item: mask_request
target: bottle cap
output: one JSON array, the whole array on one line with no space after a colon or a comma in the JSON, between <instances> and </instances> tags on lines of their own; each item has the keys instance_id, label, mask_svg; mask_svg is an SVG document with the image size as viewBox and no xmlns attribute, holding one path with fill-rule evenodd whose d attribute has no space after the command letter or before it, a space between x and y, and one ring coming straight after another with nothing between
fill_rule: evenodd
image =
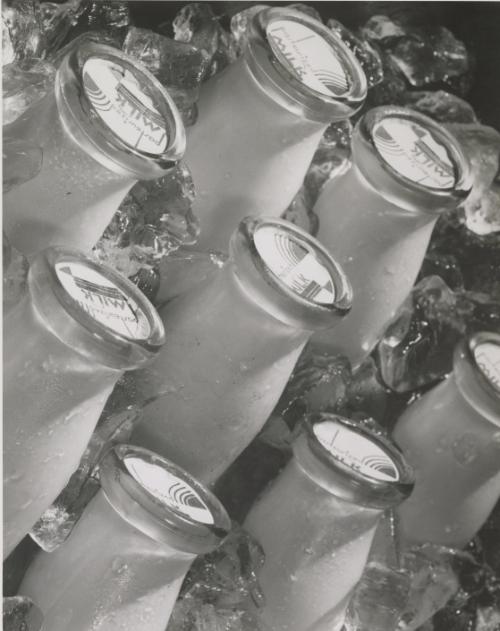
<instances>
[{"instance_id":1,"label":"bottle cap","mask_svg":"<svg viewBox=\"0 0 500 631\"><path fill-rule=\"evenodd\" d=\"M500 427L500 334L492 332L482 331L470 335L459 343L454 353L454 376L458 387L465 399L484 417Z\"/></svg>"},{"instance_id":2,"label":"bottle cap","mask_svg":"<svg viewBox=\"0 0 500 631\"><path fill-rule=\"evenodd\" d=\"M312 330L331 327L350 310L352 299L351 286L343 270L319 242L297 226L285 220L266 218L247 218L241 222L230 243L230 252L236 275L254 295L255 301L280 320L297 327Z\"/></svg>"},{"instance_id":3,"label":"bottle cap","mask_svg":"<svg viewBox=\"0 0 500 631\"><path fill-rule=\"evenodd\" d=\"M337 35L318 21L301 12L286 8L276 7L264 9L257 13L249 23L249 40L247 55L249 66L259 82L275 99L311 119L326 122L348 118L362 106L366 97L367 83L364 73L355 56Z\"/></svg>"},{"instance_id":4,"label":"bottle cap","mask_svg":"<svg viewBox=\"0 0 500 631\"><path fill-rule=\"evenodd\" d=\"M164 343L164 330L162 322L155 309L137 287L113 269L92 260L79 251L55 247L51 247L38 254L31 265L28 277L28 283L34 307L50 331L64 343L79 353L109 367L121 370L135 368L154 356Z\"/></svg>"},{"instance_id":5,"label":"bottle cap","mask_svg":"<svg viewBox=\"0 0 500 631\"><path fill-rule=\"evenodd\" d=\"M195 554L207 553L216 547L229 532L231 526L231 522L223 506L212 493L181 468L169 461L146 449L130 445L119 445L111 448L102 459L99 466L101 485L104 493L111 506L128 522L152 539L182 551Z\"/></svg>"},{"instance_id":6,"label":"bottle cap","mask_svg":"<svg viewBox=\"0 0 500 631\"><path fill-rule=\"evenodd\" d=\"M56 95L59 111L67 131L81 147L106 168L139 179L151 179L160 177L182 157L186 143L184 127L179 113L172 99L154 76L139 63L115 48L88 40L83 41L68 53L61 63L56 80Z\"/></svg>"},{"instance_id":7,"label":"bottle cap","mask_svg":"<svg viewBox=\"0 0 500 631\"><path fill-rule=\"evenodd\" d=\"M354 163L371 186L397 205L413 210L417 209L431 213L458 205L470 192L471 184L469 163L457 139L441 125L424 115L409 109L392 106L371 109L360 121L353 134L353 153Z\"/></svg>"},{"instance_id":8,"label":"bottle cap","mask_svg":"<svg viewBox=\"0 0 500 631\"><path fill-rule=\"evenodd\" d=\"M308 475L334 495L347 501L373 508L384 509L398 504L408 497L414 487L414 478L413 471L405 461L402 453L394 443L364 426L348 419L334 414L320 413L305 417L305 432L294 444L294 453L299 464Z\"/></svg>"}]
</instances>

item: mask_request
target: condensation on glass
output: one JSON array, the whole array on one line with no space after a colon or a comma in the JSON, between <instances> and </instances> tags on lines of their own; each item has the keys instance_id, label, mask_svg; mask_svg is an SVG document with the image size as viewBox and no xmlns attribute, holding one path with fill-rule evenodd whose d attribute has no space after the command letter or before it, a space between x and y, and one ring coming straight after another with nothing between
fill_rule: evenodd
<instances>
[{"instance_id":1,"label":"condensation on glass","mask_svg":"<svg viewBox=\"0 0 500 631\"><path fill-rule=\"evenodd\" d=\"M231 522L224 508L214 495L178 466L147 450L129 445L118 445L107 452L100 464L101 489L90 503L64 546L51 553L40 552L28 570L19 591L33 599L44 612L44 627L53 631L165 631L185 575L196 556L212 551L229 532Z\"/></svg>"},{"instance_id":2,"label":"condensation on glass","mask_svg":"<svg viewBox=\"0 0 500 631\"><path fill-rule=\"evenodd\" d=\"M175 105L159 82L141 65L117 49L91 41L84 41L69 52L63 59L56 75L54 89L40 102L4 130L4 134L39 144L43 150L43 167L36 177L12 189L4 198L4 229L13 245L27 255L32 255L49 246L58 245L90 250L102 234L127 192L137 180L154 179L163 176L183 154L185 147L185 134L182 121Z\"/></svg>"},{"instance_id":3,"label":"condensation on glass","mask_svg":"<svg viewBox=\"0 0 500 631\"><path fill-rule=\"evenodd\" d=\"M350 315L333 334L315 335L314 343L329 349L343 352L355 367L370 353L391 317L407 296L418 274L436 221L441 212L457 207L469 193L471 182L468 162L458 142L442 125L423 115L405 108L386 106L370 110L357 124L352 137L352 165L347 171L326 185L314 208L319 220L318 238L334 255L344 267L351 280L355 297Z\"/></svg>"},{"instance_id":4,"label":"condensation on glass","mask_svg":"<svg viewBox=\"0 0 500 631\"><path fill-rule=\"evenodd\" d=\"M38 255L30 266L27 295L6 315L3 328L3 380L4 403L3 466L4 554L8 555L57 496L77 467L109 395L123 372L143 365L157 353L164 342L164 329L157 312L138 289L118 273L87 258L76 250L49 248Z\"/></svg>"},{"instance_id":5,"label":"condensation on glass","mask_svg":"<svg viewBox=\"0 0 500 631\"><path fill-rule=\"evenodd\" d=\"M264 8L249 21L247 35L248 43L242 56L222 72L203 84L198 105L199 116L196 124L187 130L188 138L186 160L192 172L197 189L195 204L201 227L198 248L226 250L230 236L241 220L248 215L280 216L290 203L300 187L322 135L330 122L348 118L362 106L366 95L366 78L355 57L338 36L319 22L302 13L284 7Z\"/></svg>"},{"instance_id":6,"label":"condensation on glass","mask_svg":"<svg viewBox=\"0 0 500 631\"><path fill-rule=\"evenodd\" d=\"M332 414L322 413L305 418L305 431L293 444L294 457L253 506L243 526L263 545L266 561L258 575L265 599L262 614L264 621L275 631L305 631L310 628L329 630L342 623L351 592L362 574L378 522L384 510L399 503L409 495L413 486L413 475L399 450L389 441L353 421Z\"/></svg>"},{"instance_id":7,"label":"condensation on glass","mask_svg":"<svg viewBox=\"0 0 500 631\"><path fill-rule=\"evenodd\" d=\"M248 218L241 223L231 239L229 260L209 281L169 302L160 312L169 342L149 368L129 373L121 390L110 399L110 407L128 394L144 405L141 421L133 434L133 441L174 460L205 482L215 480L260 431L282 393L303 347L314 330L334 326L349 310L351 299L350 285L342 270L323 247L312 237L289 222L278 219Z\"/></svg>"},{"instance_id":8,"label":"condensation on glass","mask_svg":"<svg viewBox=\"0 0 500 631\"><path fill-rule=\"evenodd\" d=\"M405 411L396 424L393 437L417 472L414 494L398 508L403 538L409 543L428 541L434 543L457 547L465 546L474 536L484 523L500 497L500 335L492 332L481 332L470 336L460 343L455 351L453 372L440 384L425 394Z\"/></svg>"}]
</instances>

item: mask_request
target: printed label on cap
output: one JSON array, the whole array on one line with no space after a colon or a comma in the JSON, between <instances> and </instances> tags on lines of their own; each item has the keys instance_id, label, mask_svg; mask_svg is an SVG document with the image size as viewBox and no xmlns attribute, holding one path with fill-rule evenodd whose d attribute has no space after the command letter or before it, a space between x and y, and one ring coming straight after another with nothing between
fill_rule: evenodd
<instances>
[{"instance_id":1,"label":"printed label on cap","mask_svg":"<svg viewBox=\"0 0 500 631\"><path fill-rule=\"evenodd\" d=\"M81 263L75 262L61 262L56 264L55 268L58 278L66 291L79 305L86 312L95 320L119 334L128 338L140 340L148 338L151 332L151 328L148 318L132 297L127 295L109 279L95 270Z\"/></svg>"},{"instance_id":2,"label":"printed label on cap","mask_svg":"<svg viewBox=\"0 0 500 631\"><path fill-rule=\"evenodd\" d=\"M329 451L334 457L353 469L369 477L384 481L398 481L400 477L399 472L392 460L383 449L367 438L332 420L314 424L313 431L316 437L323 447Z\"/></svg>"},{"instance_id":3,"label":"printed label on cap","mask_svg":"<svg viewBox=\"0 0 500 631\"><path fill-rule=\"evenodd\" d=\"M269 43L275 55L285 68L300 79L306 86L328 97L344 95L349 89L349 81L342 64L331 45L318 33L309 27L296 21L283 19L271 22L267 27L266 31Z\"/></svg>"},{"instance_id":4,"label":"printed label on cap","mask_svg":"<svg viewBox=\"0 0 500 631\"><path fill-rule=\"evenodd\" d=\"M159 465L148 462L136 457L127 457L124 461L126 467L131 474L149 493L172 509L184 515L197 522L210 525L214 525L214 519L212 513L198 493L183 480Z\"/></svg>"},{"instance_id":5,"label":"printed label on cap","mask_svg":"<svg viewBox=\"0 0 500 631\"><path fill-rule=\"evenodd\" d=\"M496 390L500 392L500 345L489 342L485 342L477 345L474 349L474 356L477 364L483 374L493 386Z\"/></svg>"},{"instance_id":6,"label":"printed label on cap","mask_svg":"<svg viewBox=\"0 0 500 631\"><path fill-rule=\"evenodd\" d=\"M445 146L436 140L429 130L417 123L407 119L388 117L377 124L374 128L372 134L374 143L380 155L392 168L405 177L415 182L431 188L446 189L452 189L456 181L454 166Z\"/></svg>"},{"instance_id":7,"label":"printed label on cap","mask_svg":"<svg viewBox=\"0 0 500 631\"><path fill-rule=\"evenodd\" d=\"M330 273L318 259L314 252L307 243L297 241L292 235L277 227L271 226L264 226L256 230L254 237L254 243L259 254L270 271L292 290L303 298L322 304L333 304L335 299L335 290Z\"/></svg>"},{"instance_id":8,"label":"printed label on cap","mask_svg":"<svg viewBox=\"0 0 500 631\"><path fill-rule=\"evenodd\" d=\"M83 66L83 83L85 91L97 114L110 129L123 141L132 147L142 152L156 155L165 152L168 140L165 120L158 110L154 107L152 99L144 92L138 80L130 70L110 60L98 58L91 58Z\"/></svg>"}]
</instances>

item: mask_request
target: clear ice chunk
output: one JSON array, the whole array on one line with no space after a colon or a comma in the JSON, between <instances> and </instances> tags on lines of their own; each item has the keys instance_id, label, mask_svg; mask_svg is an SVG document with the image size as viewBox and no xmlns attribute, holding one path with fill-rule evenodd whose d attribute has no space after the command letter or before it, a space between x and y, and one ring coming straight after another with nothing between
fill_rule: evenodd
<instances>
[{"instance_id":1,"label":"clear ice chunk","mask_svg":"<svg viewBox=\"0 0 500 631\"><path fill-rule=\"evenodd\" d=\"M439 122L448 123L471 124L479 124L476 115L471 105L459 97L442 90L436 91L426 91L406 92L401 100L400 104L409 107L429 116Z\"/></svg>"},{"instance_id":2,"label":"clear ice chunk","mask_svg":"<svg viewBox=\"0 0 500 631\"><path fill-rule=\"evenodd\" d=\"M319 222L317 215L313 211L309 200L310 198L303 185L297 193L288 207L284 212L282 218L298 226L310 234L314 235L317 233Z\"/></svg>"},{"instance_id":3,"label":"clear ice chunk","mask_svg":"<svg viewBox=\"0 0 500 631\"><path fill-rule=\"evenodd\" d=\"M15 62L29 59L42 57L45 51L46 43L42 30L42 17L40 7L40 3L36 0L5 0L2 4L2 14L3 22L8 32L10 44L14 53Z\"/></svg>"},{"instance_id":4,"label":"clear ice chunk","mask_svg":"<svg viewBox=\"0 0 500 631\"><path fill-rule=\"evenodd\" d=\"M55 68L51 63L39 60L28 60L19 64L10 64L3 67L2 83L3 91L3 126L11 123L24 113L27 109L45 97L49 91L54 88Z\"/></svg>"},{"instance_id":5,"label":"clear ice chunk","mask_svg":"<svg viewBox=\"0 0 500 631\"><path fill-rule=\"evenodd\" d=\"M338 35L347 46L354 54L361 65L366 76L368 87L371 88L382 82L384 76L382 59L378 51L367 41L362 41L348 29L335 19L329 19L326 24L334 33Z\"/></svg>"},{"instance_id":6,"label":"clear ice chunk","mask_svg":"<svg viewBox=\"0 0 500 631\"><path fill-rule=\"evenodd\" d=\"M8 27L5 21L2 16L2 65L4 66L13 63L15 60L15 53L12 41Z\"/></svg>"},{"instance_id":7,"label":"clear ice chunk","mask_svg":"<svg viewBox=\"0 0 500 631\"><path fill-rule=\"evenodd\" d=\"M131 406L124 411L103 416L93 434L76 470L71 477L67 485L54 502L42 515L30 532L30 536L43 550L50 552L56 549L68 538L89 502L99 490L98 471L99 461L106 449L114 444L127 442L132 432L134 424L141 414L137 407Z\"/></svg>"},{"instance_id":8,"label":"clear ice chunk","mask_svg":"<svg viewBox=\"0 0 500 631\"><path fill-rule=\"evenodd\" d=\"M40 631L43 623L43 616L41 611L31 599L26 596L19 595L5 598L3 598L3 631Z\"/></svg>"},{"instance_id":9,"label":"clear ice chunk","mask_svg":"<svg viewBox=\"0 0 500 631\"><path fill-rule=\"evenodd\" d=\"M376 42L378 41L383 42L390 39L404 37L406 33L402 25L385 15L375 15L370 18L360 30L362 36L367 39Z\"/></svg>"},{"instance_id":10,"label":"clear ice chunk","mask_svg":"<svg viewBox=\"0 0 500 631\"><path fill-rule=\"evenodd\" d=\"M166 631L221 631L225 630L238 631L258 631L263 630L254 612L262 601L262 595L257 579L257 572L264 561L264 554L261 546L240 527L234 524L234 528L224 542L214 552L196 559L186 577Z\"/></svg>"},{"instance_id":11,"label":"clear ice chunk","mask_svg":"<svg viewBox=\"0 0 500 631\"><path fill-rule=\"evenodd\" d=\"M351 140L353 127L351 121L341 121L329 125L318 146L304 180L304 201L308 208L313 208L323 188L328 182L344 173L351 166Z\"/></svg>"},{"instance_id":12,"label":"clear ice chunk","mask_svg":"<svg viewBox=\"0 0 500 631\"><path fill-rule=\"evenodd\" d=\"M231 17L230 28L234 43L235 53L238 55L242 54L248 42L247 31L249 21L258 13L269 6L265 4L255 4L236 13Z\"/></svg>"},{"instance_id":13,"label":"clear ice chunk","mask_svg":"<svg viewBox=\"0 0 500 631\"><path fill-rule=\"evenodd\" d=\"M156 296L155 303L160 306L180 295L211 279L222 267L227 259L227 254L215 251L209 252L198 252L191 250L185 250L181 248L162 260L159 267L160 285Z\"/></svg>"},{"instance_id":14,"label":"clear ice chunk","mask_svg":"<svg viewBox=\"0 0 500 631\"><path fill-rule=\"evenodd\" d=\"M410 588L410 577L406 572L388 567L377 562L370 562L366 566L362 576L355 588L348 607L345 620L345 631L395 631L400 618L405 610L408 601Z\"/></svg>"},{"instance_id":15,"label":"clear ice chunk","mask_svg":"<svg viewBox=\"0 0 500 631\"><path fill-rule=\"evenodd\" d=\"M72 28L78 23L78 20L85 11L88 3L84 0L67 0L61 3L49 2L40 3L42 27L46 42L46 55L48 59L56 52L65 41Z\"/></svg>"},{"instance_id":16,"label":"clear ice chunk","mask_svg":"<svg viewBox=\"0 0 500 631\"><path fill-rule=\"evenodd\" d=\"M4 136L3 149L3 191L6 193L16 186L28 181L33 178L40 172L42 164L43 154L42 148L32 143L22 140L18 140Z\"/></svg>"},{"instance_id":17,"label":"clear ice chunk","mask_svg":"<svg viewBox=\"0 0 500 631\"><path fill-rule=\"evenodd\" d=\"M156 268L163 258L180 247L195 244L199 234L199 222L191 210L195 194L194 186L190 171L184 164L179 163L164 176L155 180L141 181L136 184L127 195L92 252L97 259L110 265L130 278L143 269Z\"/></svg>"},{"instance_id":18,"label":"clear ice chunk","mask_svg":"<svg viewBox=\"0 0 500 631\"><path fill-rule=\"evenodd\" d=\"M188 43L207 54L210 60L210 65L208 76L212 76L234 61L237 56L236 47L232 35L223 29L218 18L213 11L209 3L203 2L194 2L184 6L174 18L173 25L175 40Z\"/></svg>"}]
</instances>

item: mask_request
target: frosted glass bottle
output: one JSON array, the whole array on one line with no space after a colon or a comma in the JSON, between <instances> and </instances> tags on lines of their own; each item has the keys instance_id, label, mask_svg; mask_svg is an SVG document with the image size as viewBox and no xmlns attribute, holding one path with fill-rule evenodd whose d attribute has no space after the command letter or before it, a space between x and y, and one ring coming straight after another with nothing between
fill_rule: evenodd
<instances>
[{"instance_id":1,"label":"frosted glass bottle","mask_svg":"<svg viewBox=\"0 0 500 631\"><path fill-rule=\"evenodd\" d=\"M143 415L132 436L133 442L152 449L173 460L200 479L213 482L260 431L279 398L298 358L312 331L333 326L348 311L351 299L349 283L342 270L315 239L289 222L278 219L249 219L243 221L231 239L229 260L208 282L174 299L160 310L168 343L149 368L128 373L122 386L111 396L110 405L128 395L136 401L144 401Z\"/></svg>"},{"instance_id":2,"label":"frosted glass bottle","mask_svg":"<svg viewBox=\"0 0 500 631\"><path fill-rule=\"evenodd\" d=\"M244 217L250 215L280 216L298 191L323 133L330 122L348 118L362 106L366 95L366 79L359 63L340 38L324 25L301 12L281 7L260 10L249 22L247 36L248 44L242 56L222 72L203 84L198 105L199 119L187 132L186 161L192 172L197 191L194 210L200 220L201 232L197 248L226 250L230 236Z\"/></svg>"},{"instance_id":3,"label":"frosted glass bottle","mask_svg":"<svg viewBox=\"0 0 500 631\"><path fill-rule=\"evenodd\" d=\"M163 326L156 311L138 289L118 273L87 258L78 251L50 247L33 260L28 277L28 292L5 318L3 329L3 387L4 397L3 420L3 467L4 555L7 556L61 491L78 465L108 397L121 374L150 360L164 342Z\"/></svg>"},{"instance_id":4,"label":"frosted glass bottle","mask_svg":"<svg viewBox=\"0 0 500 631\"><path fill-rule=\"evenodd\" d=\"M86 41L70 51L62 61L56 75L54 89L42 101L4 129L4 135L30 140L43 148L43 162L41 170L36 177L14 188L5 195L3 209L3 226L12 244L26 255L31 255L51 245L75 247L88 251L94 246L128 191L138 179L154 179L163 176L183 154L185 146L185 133L181 119L175 105L159 82L141 65L117 49L91 41Z\"/></svg>"},{"instance_id":5,"label":"frosted glass bottle","mask_svg":"<svg viewBox=\"0 0 500 631\"><path fill-rule=\"evenodd\" d=\"M390 319L409 293L419 272L435 222L442 211L456 207L468 194L471 185L468 162L457 141L442 125L425 116L405 108L385 106L370 110L357 124L352 139L352 166L348 171L326 185L314 208L319 220L318 239L338 258L352 282L354 297L351 313L335 331L317 334L313 339L314 344L345 354L356 367L372 350Z\"/></svg>"},{"instance_id":6,"label":"frosted glass bottle","mask_svg":"<svg viewBox=\"0 0 500 631\"><path fill-rule=\"evenodd\" d=\"M500 497L500 334L481 332L471 336L459 344L455 352L453 373L443 382L425 394L405 411L397 423L393 436L416 471L416 484L413 495L398 508L402 537L409 543L429 542L454 547L464 547L474 536L486 520Z\"/></svg>"},{"instance_id":7,"label":"frosted glass bottle","mask_svg":"<svg viewBox=\"0 0 500 631\"><path fill-rule=\"evenodd\" d=\"M52 553L40 552L29 568L19 590L20 594L30 596L44 612L44 628L54 631L164 631L166 627L185 575L195 557L213 550L229 532L230 520L222 505L210 492L180 468L149 451L129 445L120 445L107 452L100 465L101 489L88 506L66 543Z\"/></svg>"},{"instance_id":8,"label":"frosted glass bottle","mask_svg":"<svg viewBox=\"0 0 500 631\"><path fill-rule=\"evenodd\" d=\"M306 418L305 431L293 445L294 457L253 506L243 526L263 545L266 560L257 577L266 599L260 615L273 631L305 631L325 617L331 630L342 623L350 594L363 572L377 525L384 509L397 504L409 495L413 486L413 475L398 449L390 442L354 422L336 415L323 413Z\"/></svg>"}]
</instances>

